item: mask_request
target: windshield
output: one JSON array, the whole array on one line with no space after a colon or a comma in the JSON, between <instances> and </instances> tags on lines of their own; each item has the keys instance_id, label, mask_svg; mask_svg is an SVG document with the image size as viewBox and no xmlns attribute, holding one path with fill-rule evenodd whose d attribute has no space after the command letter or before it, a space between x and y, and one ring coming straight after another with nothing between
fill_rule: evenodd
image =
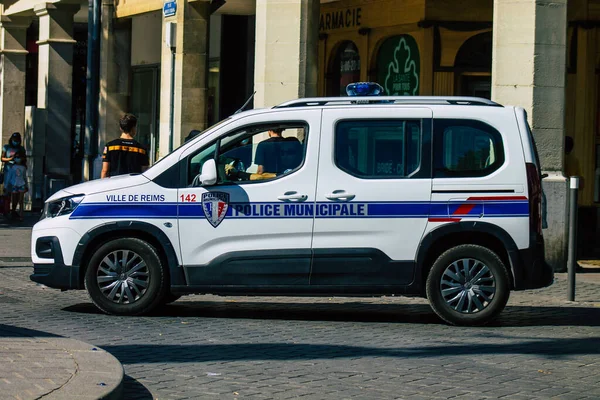
<instances>
[{"instance_id":1,"label":"windshield","mask_svg":"<svg viewBox=\"0 0 600 400\"><path fill-rule=\"evenodd\" d=\"M220 121L208 128L203 131L198 133L191 131L186 138L181 144L180 146L175 149L170 153L164 156L154 163L151 167L153 167L161 162L167 158L171 154L177 151L185 146L188 146L199 138L203 136L208 132L213 130L227 121L231 120L231 116Z\"/></svg>"}]
</instances>

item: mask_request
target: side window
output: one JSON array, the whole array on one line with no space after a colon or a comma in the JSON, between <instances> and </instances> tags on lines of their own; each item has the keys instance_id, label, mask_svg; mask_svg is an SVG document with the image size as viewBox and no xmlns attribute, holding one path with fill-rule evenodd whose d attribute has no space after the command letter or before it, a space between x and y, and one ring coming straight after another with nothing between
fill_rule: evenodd
<instances>
[{"instance_id":1,"label":"side window","mask_svg":"<svg viewBox=\"0 0 600 400\"><path fill-rule=\"evenodd\" d=\"M491 174L504 163L504 152L502 138L499 132L492 127L480 121L466 120L434 120L434 178L449 177L479 177Z\"/></svg>"},{"instance_id":2,"label":"side window","mask_svg":"<svg viewBox=\"0 0 600 400\"><path fill-rule=\"evenodd\" d=\"M356 120L338 122L335 129L335 163L342 170L354 176L365 179L400 178L409 177L419 170L421 159L421 148L422 132L420 120L374 120L370 121Z\"/></svg>"},{"instance_id":3,"label":"side window","mask_svg":"<svg viewBox=\"0 0 600 400\"><path fill-rule=\"evenodd\" d=\"M270 180L292 173L301 167L304 161L308 129L304 125L278 124L277 125L248 127L234 132L222 138L215 144L191 157L188 178L188 185L198 186L199 180L194 181L195 174L200 173L202 163L211 158L215 158L217 164L218 180L219 184L239 183Z\"/></svg>"}]
</instances>

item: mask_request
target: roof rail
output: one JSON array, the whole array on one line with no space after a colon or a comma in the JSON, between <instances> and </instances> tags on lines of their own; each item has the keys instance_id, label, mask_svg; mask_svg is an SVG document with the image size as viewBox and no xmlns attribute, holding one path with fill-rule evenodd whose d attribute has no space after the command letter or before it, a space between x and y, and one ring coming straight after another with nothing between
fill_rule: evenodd
<instances>
[{"instance_id":1,"label":"roof rail","mask_svg":"<svg viewBox=\"0 0 600 400\"><path fill-rule=\"evenodd\" d=\"M458 105L489 106L502 107L502 105L487 99L475 97L456 97L428 96L358 96L354 97L327 97L305 98L289 101L273 107L274 108L308 107L315 106L357 105L372 104L379 104L383 103L392 104L421 105Z\"/></svg>"}]
</instances>

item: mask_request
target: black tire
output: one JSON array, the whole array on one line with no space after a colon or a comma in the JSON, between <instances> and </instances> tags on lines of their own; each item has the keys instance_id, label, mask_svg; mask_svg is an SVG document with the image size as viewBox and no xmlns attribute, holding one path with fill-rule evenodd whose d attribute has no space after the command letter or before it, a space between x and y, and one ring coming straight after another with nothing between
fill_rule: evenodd
<instances>
[{"instance_id":1,"label":"black tire","mask_svg":"<svg viewBox=\"0 0 600 400\"><path fill-rule=\"evenodd\" d=\"M467 244L454 247L441 254L434 263L429 273L426 284L426 291L431 307L437 315L449 324L469 326L482 325L490 322L500 314L508 301L510 292L508 271L499 257L488 248L476 245ZM467 275L474 279L463 279L463 283L459 285L460 280L455 280L452 274L458 278L462 277L455 273L457 265L463 267L462 274ZM466 260L468 270L473 270L474 277L470 272L464 272L465 263L461 260ZM494 286L495 290L492 297L490 287ZM477 273L484 273L481 277L477 278ZM464 301L468 302L465 309ZM442 277L446 278L442 284ZM472 282L476 278L476 282Z\"/></svg>"},{"instance_id":2,"label":"black tire","mask_svg":"<svg viewBox=\"0 0 600 400\"><path fill-rule=\"evenodd\" d=\"M151 311L161 304L168 291L164 268L156 251L151 245L142 240L134 238L123 238L110 241L99 247L92 256L85 275L85 286L91 300L104 313L116 315L141 315ZM114 287L108 288L113 283L124 290L126 285L131 295L120 295L124 292L118 289L112 300L109 297ZM107 288L103 293L99 285L98 280L108 281ZM134 285L130 279L143 283L135 285L138 291L132 290ZM136 271L126 271L131 262L130 270L134 270L142 264L139 259L145 264ZM114 260L117 265L114 270L109 265ZM107 271L116 276L107 275ZM132 301L128 301L130 296Z\"/></svg>"}]
</instances>

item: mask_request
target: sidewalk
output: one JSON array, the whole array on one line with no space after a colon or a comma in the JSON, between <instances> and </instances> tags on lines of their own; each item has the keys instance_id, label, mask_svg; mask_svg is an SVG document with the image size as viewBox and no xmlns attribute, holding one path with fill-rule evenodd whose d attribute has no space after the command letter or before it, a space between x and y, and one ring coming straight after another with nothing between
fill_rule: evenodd
<instances>
[{"instance_id":1,"label":"sidewalk","mask_svg":"<svg viewBox=\"0 0 600 400\"><path fill-rule=\"evenodd\" d=\"M43 399L48 400L91 399L122 399L123 369L119 361L103 350L79 341L46 334L42 332L13 327L0 324L0 379L1 399Z\"/></svg>"},{"instance_id":2,"label":"sidewalk","mask_svg":"<svg viewBox=\"0 0 600 400\"><path fill-rule=\"evenodd\" d=\"M25 213L23 222L12 220L5 220L0 213L0 267L21 266L32 266L30 250L31 229L39 219L39 213Z\"/></svg>"},{"instance_id":3,"label":"sidewalk","mask_svg":"<svg viewBox=\"0 0 600 400\"><path fill-rule=\"evenodd\" d=\"M7 325L0 324L0 398L5 399L83 400L102 399L123 399L122 390L124 373L120 362L109 353L95 346L76 340L64 338L39 331L34 331ZM27 214L24 222L0 220L0 268L20 267L32 265L30 255L30 242L31 228L39 219L38 215ZM0 290L0 304L9 298L4 299Z\"/></svg>"}]
</instances>

